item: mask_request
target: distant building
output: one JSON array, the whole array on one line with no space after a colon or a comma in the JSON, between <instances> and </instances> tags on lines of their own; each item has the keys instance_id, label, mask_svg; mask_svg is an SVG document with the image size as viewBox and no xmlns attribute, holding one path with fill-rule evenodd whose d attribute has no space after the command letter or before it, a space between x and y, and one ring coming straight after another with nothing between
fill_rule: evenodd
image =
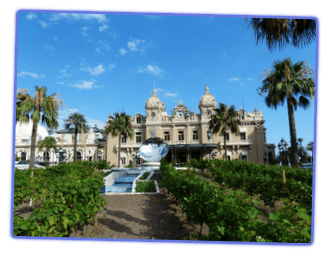
<instances>
[{"instance_id":1,"label":"distant building","mask_svg":"<svg viewBox=\"0 0 330 255\"><path fill-rule=\"evenodd\" d=\"M83 160L94 161L98 161L106 157L106 138L102 130L95 125L95 127L90 128L86 134L78 133L77 146L77 160L79 161ZM64 129L56 131L57 132L48 131L40 125L38 125L37 142L48 136L55 137L57 149L61 148L67 152L67 162L73 161L74 141L74 133ZM16 127L15 148L15 154L19 157L21 161L26 161L30 159L31 151L32 120L28 123L17 123ZM36 154L36 160L43 162L48 161L54 163L59 161L59 154L52 149L48 151L44 147L40 152L38 146L36 146L35 156Z\"/></svg>"},{"instance_id":2,"label":"distant building","mask_svg":"<svg viewBox=\"0 0 330 255\"><path fill-rule=\"evenodd\" d=\"M209 125L210 117L214 112L214 108L218 107L214 97L209 91L208 85L206 85L205 92L202 96L198 106L200 113L196 114L192 112L180 102L173 110L171 116L167 115L165 105L158 97L155 88L152 94L145 103L146 117L138 113L131 117L134 131L134 137L126 139L122 136L121 151L121 166L127 165L131 162L135 162L131 154L137 152L142 142L153 136L162 138L168 145L170 149L166 158L170 162L186 162L191 159L209 158L212 149L218 152L217 158L224 159L225 155L223 134L212 134L209 130ZM246 113L243 109L239 109L240 119L241 123L237 134L228 132L226 135L227 156L229 160L239 160L251 162L265 163L269 162L275 158L275 144L266 144L266 130L262 113L256 109L251 113ZM107 140L107 161L117 165L118 159L118 137L113 137L108 133ZM109 120L114 117L112 115L107 119ZM140 160L137 165L142 165Z\"/></svg>"}]
</instances>

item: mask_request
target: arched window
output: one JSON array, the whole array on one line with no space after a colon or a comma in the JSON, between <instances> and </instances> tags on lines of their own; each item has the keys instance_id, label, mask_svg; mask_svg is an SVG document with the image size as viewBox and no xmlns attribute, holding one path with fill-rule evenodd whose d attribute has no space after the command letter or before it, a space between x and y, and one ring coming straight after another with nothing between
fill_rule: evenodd
<instances>
[{"instance_id":1,"label":"arched window","mask_svg":"<svg viewBox=\"0 0 330 255\"><path fill-rule=\"evenodd\" d=\"M141 120L142 122L141 117L137 117L136 119L136 123L139 124L141 124Z\"/></svg>"},{"instance_id":2,"label":"arched window","mask_svg":"<svg viewBox=\"0 0 330 255\"><path fill-rule=\"evenodd\" d=\"M81 161L82 155L81 157L81 152L77 152L77 161Z\"/></svg>"},{"instance_id":3,"label":"arched window","mask_svg":"<svg viewBox=\"0 0 330 255\"><path fill-rule=\"evenodd\" d=\"M26 152L22 152L21 157L21 161L26 161Z\"/></svg>"}]
</instances>

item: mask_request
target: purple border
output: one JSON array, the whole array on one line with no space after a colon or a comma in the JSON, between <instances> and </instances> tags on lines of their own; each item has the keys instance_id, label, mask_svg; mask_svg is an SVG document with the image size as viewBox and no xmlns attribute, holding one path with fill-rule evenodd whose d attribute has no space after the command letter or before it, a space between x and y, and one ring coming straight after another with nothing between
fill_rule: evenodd
<instances>
[{"instance_id":1,"label":"purple border","mask_svg":"<svg viewBox=\"0 0 330 255\"><path fill-rule=\"evenodd\" d=\"M225 244L270 245L311 246L314 242L315 206L315 195L316 151L316 144L317 118L318 68L319 42L319 22L317 17L309 16L289 16L267 15L252 15L216 14L201 14L197 13L193 14L189 13L157 13L143 12L139 13L135 12L123 12L89 11L73 11L51 10L41 10L23 9L16 12L15 50L14 83L13 128L13 135L12 158L12 162L15 162L15 147L16 113L16 102L17 80L17 59L18 21L19 13L23 12L46 13L66 13L89 14L100 14L133 15L141 15L164 16L181 16L204 17L226 17L249 18L292 18L315 19L316 23L316 45L315 68L315 90L314 113L314 138L313 161L313 176L312 199L312 210L311 233L311 243L291 243L261 242L246 242L224 241L202 241L180 240L168 240L136 239L122 239L100 238L82 238L60 237L35 237L13 236L13 221L14 209L13 205L14 201L14 178L15 174L14 163L12 166L12 178L11 209L10 236L15 239L29 239L36 240L34 239L53 240L68 240L73 241L77 240L92 241L140 242L159 242L170 243L217 244Z\"/></svg>"}]
</instances>

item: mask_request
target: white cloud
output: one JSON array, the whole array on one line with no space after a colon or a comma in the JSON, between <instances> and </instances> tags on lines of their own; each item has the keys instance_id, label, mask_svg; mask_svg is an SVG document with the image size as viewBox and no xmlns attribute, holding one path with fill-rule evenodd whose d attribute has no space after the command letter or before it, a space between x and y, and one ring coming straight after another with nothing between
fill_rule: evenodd
<instances>
[{"instance_id":1,"label":"white cloud","mask_svg":"<svg viewBox=\"0 0 330 255\"><path fill-rule=\"evenodd\" d=\"M161 76L165 74L164 69L162 69L155 65L154 66L152 65L148 65L148 66L144 68L140 68L138 69L138 73L142 73L147 72L145 73L150 73L158 77L163 77Z\"/></svg>"},{"instance_id":2,"label":"white cloud","mask_svg":"<svg viewBox=\"0 0 330 255\"><path fill-rule=\"evenodd\" d=\"M178 93L165 93L164 96L171 97L177 97L178 95Z\"/></svg>"},{"instance_id":3,"label":"white cloud","mask_svg":"<svg viewBox=\"0 0 330 255\"><path fill-rule=\"evenodd\" d=\"M53 39L54 41L58 40L58 37L54 37Z\"/></svg>"},{"instance_id":4,"label":"white cloud","mask_svg":"<svg viewBox=\"0 0 330 255\"><path fill-rule=\"evenodd\" d=\"M38 21L39 24L44 28L46 28L48 25L46 22L42 21Z\"/></svg>"},{"instance_id":5,"label":"white cloud","mask_svg":"<svg viewBox=\"0 0 330 255\"><path fill-rule=\"evenodd\" d=\"M105 69L111 70L115 67L116 63L112 64L109 63L108 67Z\"/></svg>"},{"instance_id":6,"label":"white cloud","mask_svg":"<svg viewBox=\"0 0 330 255\"><path fill-rule=\"evenodd\" d=\"M62 82L56 82L57 84L64 85L66 83Z\"/></svg>"},{"instance_id":7,"label":"white cloud","mask_svg":"<svg viewBox=\"0 0 330 255\"><path fill-rule=\"evenodd\" d=\"M75 87L81 90L88 89L92 89L94 87L100 87L95 85L96 80L92 79L91 81L87 81L83 80L79 82L78 83L73 85L73 87Z\"/></svg>"},{"instance_id":8,"label":"white cloud","mask_svg":"<svg viewBox=\"0 0 330 255\"><path fill-rule=\"evenodd\" d=\"M249 77L247 77L247 80L250 81L254 81L256 79Z\"/></svg>"},{"instance_id":9,"label":"white cloud","mask_svg":"<svg viewBox=\"0 0 330 255\"><path fill-rule=\"evenodd\" d=\"M109 26L105 24L101 26L100 25L99 30L100 32L104 31L109 28Z\"/></svg>"},{"instance_id":10,"label":"white cloud","mask_svg":"<svg viewBox=\"0 0 330 255\"><path fill-rule=\"evenodd\" d=\"M41 78L45 78L45 75L41 75L43 74L39 75Z\"/></svg>"},{"instance_id":11,"label":"white cloud","mask_svg":"<svg viewBox=\"0 0 330 255\"><path fill-rule=\"evenodd\" d=\"M89 36L87 32L87 30L90 28L86 26L84 27L82 27L81 30L81 34L85 37Z\"/></svg>"},{"instance_id":12,"label":"white cloud","mask_svg":"<svg viewBox=\"0 0 330 255\"><path fill-rule=\"evenodd\" d=\"M110 44L104 41L100 40L97 42L97 44L96 51L99 52L101 52L101 50L105 50L109 51L110 50L110 46L109 46Z\"/></svg>"},{"instance_id":13,"label":"white cloud","mask_svg":"<svg viewBox=\"0 0 330 255\"><path fill-rule=\"evenodd\" d=\"M38 74L25 71L23 71L19 73L18 76L25 77L25 76L29 76L34 78L38 78L40 76ZM45 76L41 77L44 78L44 77Z\"/></svg>"},{"instance_id":14,"label":"white cloud","mask_svg":"<svg viewBox=\"0 0 330 255\"><path fill-rule=\"evenodd\" d=\"M60 77L58 78L66 77L70 78L72 75L72 73L67 73L67 70L65 69L61 69L63 70L60 70L61 75L57 77Z\"/></svg>"},{"instance_id":15,"label":"white cloud","mask_svg":"<svg viewBox=\"0 0 330 255\"><path fill-rule=\"evenodd\" d=\"M120 55L122 55L122 56L126 54L128 52L126 50L122 48L122 49L119 50Z\"/></svg>"},{"instance_id":16,"label":"white cloud","mask_svg":"<svg viewBox=\"0 0 330 255\"><path fill-rule=\"evenodd\" d=\"M37 18L37 15L33 13L30 13L25 16L29 19L32 19Z\"/></svg>"},{"instance_id":17,"label":"white cloud","mask_svg":"<svg viewBox=\"0 0 330 255\"><path fill-rule=\"evenodd\" d=\"M235 81L236 82L240 81L240 79L236 77L231 78L229 80L230 82Z\"/></svg>"},{"instance_id":18,"label":"white cloud","mask_svg":"<svg viewBox=\"0 0 330 255\"><path fill-rule=\"evenodd\" d=\"M53 46L49 45L45 45L45 49L48 50L53 50Z\"/></svg>"},{"instance_id":19,"label":"white cloud","mask_svg":"<svg viewBox=\"0 0 330 255\"><path fill-rule=\"evenodd\" d=\"M138 49L138 45L145 42L145 40L133 39L133 40L127 43L127 45L129 49L129 50L134 51L139 51L137 50L144 51L144 49Z\"/></svg>"},{"instance_id":20,"label":"white cloud","mask_svg":"<svg viewBox=\"0 0 330 255\"><path fill-rule=\"evenodd\" d=\"M108 35L113 38L118 37L118 35L117 34L113 32L109 32Z\"/></svg>"},{"instance_id":21,"label":"white cloud","mask_svg":"<svg viewBox=\"0 0 330 255\"><path fill-rule=\"evenodd\" d=\"M88 117L86 117L87 123L90 127L95 127L95 125L100 129L104 129L104 127L106 124L106 123L102 121L97 119L93 119Z\"/></svg>"},{"instance_id":22,"label":"white cloud","mask_svg":"<svg viewBox=\"0 0 330 255\"><path fill-rule=\"evenodd\" d=\"M105 14L88 14L70 13L61 13L57 14L53 14L51 17L51 20L56 21L63 19L74 20L84 20L88 21L95 20L100 23L104 23L108 21Z\"/></svg>"},{"instance_id":23,"label":"white cloud","mask_svg":"<svg viewBox=\"0 0 330 255\"><path fill-rule=\"evenodd\" d=\"M92 75L98 75L104 72L106 70L103 68L103 64L102 64L98 65L98 66L94 68L88 67L83 67L79 69L82 70L91 74Z\"/></svg>"}]
</instances>

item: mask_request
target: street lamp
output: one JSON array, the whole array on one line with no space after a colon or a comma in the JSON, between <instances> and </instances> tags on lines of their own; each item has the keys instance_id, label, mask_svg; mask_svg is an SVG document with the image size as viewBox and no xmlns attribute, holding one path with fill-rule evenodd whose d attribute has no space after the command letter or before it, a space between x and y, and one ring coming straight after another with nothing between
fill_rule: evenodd
<instances>
[{"instance_id":1,"label":"street lamp","mask_svg":"<svg viewBox=\"0 0 330 255\"><path fill-rule=\"evenodd\" d=\"M65 150L60 147L59 149L55 151L57 155L58 161L59 159L59 165L61 162L62 164L65 159L67 155L67 154L66 150Z\"/></svg>"},{"instance_id":2,"label":"street lamp","mask_svg":"<svg viewBox=\"0 0 330 255\"><path fill-rule=\"evenodd\" d=\"M132 156L134 160L135 158L136 165L137 167L138 162L140 159L140 155L138 151L135 152L137 153L132 152Z\"/></svg>"},{"instance_id":3,"label":"street lamp","mask_svg":"<svg viewBox=\"0 0 330 255\"><path fill-rule=\"evenodd\" d=\"M289 161L287 158L286 159L288 152L288 145L286 141L282 138L279 144L278 143L278 147L281 155L281 151L282 153L282 161L283 163L281 164L286 164L284 163L287 159L287 166Z\"/></svg>"}]
</instances>

